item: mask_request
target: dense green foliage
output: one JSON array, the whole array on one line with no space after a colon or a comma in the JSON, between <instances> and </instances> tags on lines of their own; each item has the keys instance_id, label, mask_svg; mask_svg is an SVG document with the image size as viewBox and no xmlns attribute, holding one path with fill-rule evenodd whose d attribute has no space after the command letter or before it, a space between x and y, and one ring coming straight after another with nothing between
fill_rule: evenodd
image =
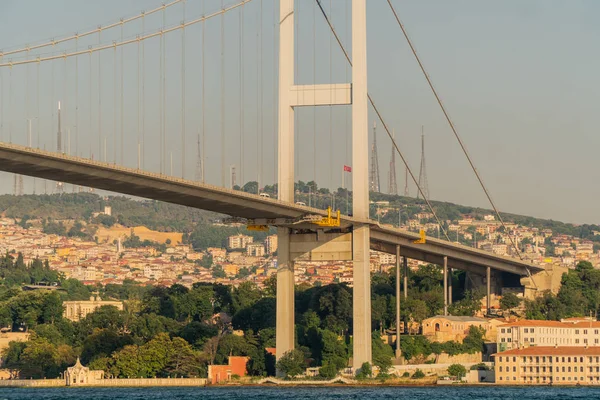
<instances>
[{"instance_id":1,"label":"dense green foliage","mask_svg":"<svg viewBox=\"0 0 600 400\"><path fill-rule=\"evenodd\" d=\"M459 364L453 364L448 367L448 373L450 376L455 377L459 379L465 376L467 372L466 368L463 365Z\"/></svg>"},{"instance_id":2,"label":"dense green foliage","mask_svg":"<svg viewBox=\"0 0 600 400\"><path fill-rule=\"evenodd\" d=\"M529 319L536 319L559 320L563 318L592 315L596 316L600 310L600 270L596 270L589 262L582 261L577 264L576 268L565 273L562 278L562 285L557 295L547 292L542 296L533 300L525 300L526 317Z\"/></svg>"}]
</instances>

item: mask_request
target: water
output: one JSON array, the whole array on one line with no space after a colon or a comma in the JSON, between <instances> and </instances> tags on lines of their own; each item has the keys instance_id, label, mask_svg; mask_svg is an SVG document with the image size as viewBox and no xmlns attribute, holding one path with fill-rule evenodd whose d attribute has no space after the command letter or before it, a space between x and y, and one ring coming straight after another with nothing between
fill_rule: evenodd
<instances>
[{"instance_id":1,"label":"water","mask_svg":"<svg viewBox=\"0 0 600 400\"><path fill-rule=\"evenodd\" d=\"M173 399L182 400L208 399L213 400L302 400L306 399L335 400L400 399L423 400L543 400L600 399L600 387L515 387L479 386L475 387L378 387L371 388L341 387L326 388L322 387L315 388L241 387L199 388L36 388L0 388L0 400L80 400L169 400Z\"/></svg>"}]
</instances>

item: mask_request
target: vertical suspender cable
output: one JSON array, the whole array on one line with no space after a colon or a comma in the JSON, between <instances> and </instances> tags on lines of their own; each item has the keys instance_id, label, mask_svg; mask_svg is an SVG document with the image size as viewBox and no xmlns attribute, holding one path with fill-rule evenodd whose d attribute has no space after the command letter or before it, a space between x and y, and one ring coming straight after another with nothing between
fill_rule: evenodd
<instances>
[{"instance_id":1,"label":"vertical suspender cable","mask_svg":"<svg viewBox=\"0 0 600 400\"><path fill-rule=\"evenodd\" d=\"M124 46L121 46L121 65L120 82L121 90L120 99L121 109L120 128L121 132L120 149L120 164L124 166L124 104ZM123 42L123 18L121 18L121 42Z\"/></svg>"},{"instance_id":2,"label":"vertical suspender cable","mask_svg":"<svg viewBox=\"0 0 600 400\"><path fill-rule=\"evenodd\" d=\"M92 52L90 51L89 54L89 75L88 79L89 87L89 111L88 109L89 115L89 157L93 160L92 143L92 128L93 124L92 119ZM91 50L91 46L88 47Z\"/></svg>"},{"instance_id":3,"label":"vertical suspender cable","mask_svg":"<svg viewBox=\"0 0 600 400\"><path fill-rule=\"evenodd\" d=\"M163 134L163 121L164 117L163 108L163 92L164 88L162 83L163 81L163 56L162 58L164 43L163 45L164 37L163 33L164 27L164 8L163 10L163 25L161 29L160 39L159 58L159 123L159 149L160 153L159 157L160 161L160 173L163 174L164 170L164 165L163 142L162 138Z\"/></svg>"},{"instance_id":4,"label":"vertical suspender cable","mask_svg":"<svg viewBox=\"0 0 600 400\"><path fill-rule=\"evenodd\" d=\"M64 57L63 70L63 104L64 104L62 112L62 116L63 124L68 121L67 116L68 112L67 111L69 103L67 95L67 57ZM64 134L61 139L62 146L61 151L68 154L67 152L69 143L68 142L68 137L66 142L64 139ZM70 128L68 126L66 129L68 133Z\"/></svg>"},{"instance_id":5,"label":"vertical suspender cable","mask_svg":"<svg viewBox=\"0 0 600 400\"><path fill-rule=\"evenodd\" d=\"M259 158L260 166L260 171L259 175L260 179L260 183L264 184L264 172L263 168L264 164L263 160L264 156L264 132L263 125L264 125L263 116L263 61L263 0L260 0L260 16L259 21L260 25L259 30L260 34L259 51L260 68L258 72L260 73L260 85L259 87L260 99L259 103L260 111L257 115L257 118L260 118L260 154Z\"/></svg>"},{"instance_id":6,"label":"vertical suspender cable","mask_svg":"<svg viewBox=\"0 0 600 400\"><path fill-rule=\"evenodd\" d=\"M141 49L140 44L139 35L137 35L137 95L137 150L137 169L139 170L141 166L141 155L140 132L140 119L141 115L140 111L141 101L141 84L140 80L141 76L140 70L141 66Z\"/></svg>"},{"instance_id":7,"label":"vertical suspender cable","mask_svg":"<svg viewBox=\"0 0 600 400\"><path fill-rule=\"evenodd\" d=\"M186 102L185 79L185 64L186 60L185 55L185 8L186 1L184 0L182 3L183 9L182 32L182 50L181 73L181 87L182 92L181 94L182 98L181 103L182 103L181 112L181 133L182 141L181 146L182 151L181 172L181 177L185 179L185 157L186 151L185 151L186 115Z\"/></svg>"},{"instance_id":8,"label":"vertical suspender cable","mask_svg":"<svg viewBox=\"0 0 600 400\"><path fill-rule=\"evenodd\" d=\"M224 25L224 11L220 17L221 27L221 74L220 78L221 100L221 108L220 112L221 118L221 186L225 187L226 183L225 170L225 114L224 116L225 108L225 81L224 77L225 73L225 59L224 48L225 44ZM221 9L224 10L223 0L221 0Z\"/></svg>"},{"instance_id":9,"label":"vertical suspender cable","mask_svg":"<svg viewBox=\"0 0 600 400\"><path fill-rule=\"evenodd\" d=\"M142 78L141 107L142 121L141 119L142 141L141 145L142 151L142 160L141 164L143 170L145 167L145 43L143 40L141 44L142 48L142 61L141 65L142 71ZM146 34L145 33L145 12L143 12L142 23L142 35Z\"/></svg>"},{"instance_id":10,"label":"vertical suspender cable","mask_svg":"<svg viewBox=\"0 0 600 400\"><path fill-rule=\"evenodd\" d=\"M25 71L26 75L26 79L25 102L25 106L26 126L28 126L29 121L26 119L31 118L31 117L29 109L29 92L30 88L29 75L30 71L29 64L28 64ZM26 142L28 146L32 146L29 142L29 138L28 135L29 133L26 129ZM26 57L28 60L29 58L29 50L27 50Z\"/></svg>"},{"instance_id":11,"label":"vertical suspender cable","mask_svg":"<svg viewBox=\"0 0 600 400\"><path fill-rule=\"evenodd\" d=\"M243 64L243 42L244 38L243 31L243 20L244 6L242 5L239 12L240 33L239 34L239 75L240 89L239 93L240 103L240 128L239 136L240 134L239 155L239 165L240 187L244 186L243 173L244 169L243 158L243 153L244 143L243 139L244 113L244 109L243 105L244 101L244 92L243 87L244 83L243 77L244 73Z\"/></svg>"},{"instance_id":12,"label":"vertical suspender cable","mask_svg":"<svg viewBox=\"0 0 600 400\"><path fill-rule=\"evenodd\" d=\"M316 116L316 107L313 107L313 182L316 182L316 171L317 149L317 145ZM316 21L316 2L313 2L313 84L316 84Z\"/></svg>"},{"instance_id":13,"label":"vertical suspender cable","mask_svg":"<svg viewBox=\"0 0 600 400\"><path fill-rule=\"evenodd\" d=\"M163 92L162 90L163 100L162 102L163 106L162 111L163 115L162 124L162 140L163 162L164 172L166 175L166 110L166 78L167 74L166 67L166 38L163 32L161 36L163 41L162 53L163 73L162 80ZM166 6L163 6L163 30L165 29L166 23Z\"/></svg>"},{"instance_id":14,"label":"vertical suspender cable","mask_svg":"<svg viewBox=\"0 0 600 400\"><path fill-rule=\"evenodd\" d=\"M259 97L260 95L260 86L259 77L261 60L258 56L256 62L256 130L256 165L257 187L257 194L260 194L261 178L260 173L261 143L260 120L260 101ZM257 26L256 35L256 54L260 54L259 33L261 27ZM260 14L258 17L259 24L260 26L261 19Z\"/></svg>"},{"instance_id":15,"label":"vertical suspender cable","mask_svg":"<svg viewBox=\"0 0 600 400\"><path fill-rule=\"evenodd\" d=\"M75 156L79 156L78 143L78 139L79 117L79 96L78 85L79 87L78 80L78 61L79 57L77 56L75 59L75 117ZM75 47L78 52L78 38L77 36ZM38 113L38 121L39 119L39 111Z\"/></svg>"},{"instance_id":16,"label":"vertical suspender cable","mask_svg":"<svg viewBox=\"0 0 600 400\"><path fill-rule=\"evenodd\" d=\"M274 186L277 182L277 173L278 169L277 162L277 147L278 149L277 140L277 109L276 105L277 89L277 82L278 78L277 71L277 60L276 56L277 50L277 32L278 22L275 3L273 3L273 74L272 72L273 79L273 105L272 109L273 117L273 142L272 140L273 146L273 178ZM275 193L275 194L277 198L277 193Z\"/></svg>"},{"instance_id":17,"label":"vertical suspender cable","mask_svg":"<svg viewBox=\"0 0 600 400\"><path fill-rule=\"evenodd\" d=\"M116 164L117 160L117 114L117 52L116 41L113 41L114 45L113 54L113 136L113 164Z\"/></svg>"},{"instance_id":18,"label":"vertical suspender cable","mask_svg":"<svg viewBox=\"0 0 600 400\"><path fill-rule=\"evenodd\" d=\"M201 76L201 87L202 119L202 148L201 165L202 169L201 174L201 180L203 184L205 181L205 56L205 19L202 22L202 37ZM202 14L204 18L205 6L205 0L203 0L202 5Z\"/></svg>"},{"instance_id":19,"label":"vertical suspender cable","mask_svg":"<svg viewBox=\"0 0 600 400\"><path fill-rule=\"evenodd\" d=\"M0 69L0 140L2 141L6 140L4 138L4 95L3 89L4 89L3 75L3 71L4 70ZM2 56L0 56L0 62L2 62ZM38 65L38 72L39 70L39 63ZM39 100L39 95L38 97L38 102ZM39 79L38 77L38 81L39 83ZM39 116L39 111L38 114Z\"/></svg>"},{"instance_id":20,"label":"vertical suspender cable","mask_svg":"<svg viewBox=\"0 0 600 400\"><path fill-rule=\"evenodd\" d=\"M99 143L98 152L98 159L102 159L102 117L101 100L102 96L101 75L101 52L98 52L98 125L98 145ZM101 46L101 29L98 33L98 38L99 40L98 45ZM106 152L104 155L104 161L106 161Z\"/></svg>"},{"instance_id":21,"label":"vertical suspender cable","mask_svg":"<svg viewBox=\"0 0 600 400\"><path fill-rule=\"evenodd\" d=\"M12 143L12 133L13 117L14 119L12 108L12 101L13 103L12 94L12 64L9 68L9 99L8 103L9 107L8 112L9 118L9 143Z\"/></svg>"}]
</instances>

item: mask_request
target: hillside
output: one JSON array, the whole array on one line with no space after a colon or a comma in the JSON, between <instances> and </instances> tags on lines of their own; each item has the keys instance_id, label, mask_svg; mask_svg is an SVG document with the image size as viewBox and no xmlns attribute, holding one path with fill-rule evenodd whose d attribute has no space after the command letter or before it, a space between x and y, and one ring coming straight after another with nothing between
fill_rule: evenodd
<instances>
[{"instance_id":1,"label":"hillside","mask_svg":"<svg viewBox=\"0 0 600 400\"><path fill-rule=\"evenodd\" d=\"M221 215L211 212L150 200L137 200L122 196L101 197L91 193L66 193L61 195L26 195L17 197L10 195L0 195L0 213L6 217L36 219L40 218L56 220L71 219L89 220L93 213L102 211L107 204L111 206L114 220L110 219L102 222L109 227L116 222L126 228L144 226L154 231L192 233L198 225L206 225L219 219ZM551 229L554 234L563 234L599 242L600 237L593 232L600 232L600 226L591 224L579 225L515 214L503 213L502 217L507 222L512 222L520 225L542 229ZM381 222L396 225L398 221L398 209L403 225L409 219L415 219L417 214L428 210L423 200L401 196L395 196L377 193L371 193L370 197L372 201L389 201L389 211L379 217ZM309 200L309 184L298 182L296 200L321 208L330 207L335 196L335 205L344 212L351 209L351 194L342 188L337 190L334 197L326 188L317 189L315 184ZM441 221L456 221L467 216L480 221L486 215L494 213L488 209L454 204L447 202L431 201ZM371 208L371 216L376 219L377 208L374 204ZM267 192L273 188L265 188Z\"/></svg>"}]
</instances>

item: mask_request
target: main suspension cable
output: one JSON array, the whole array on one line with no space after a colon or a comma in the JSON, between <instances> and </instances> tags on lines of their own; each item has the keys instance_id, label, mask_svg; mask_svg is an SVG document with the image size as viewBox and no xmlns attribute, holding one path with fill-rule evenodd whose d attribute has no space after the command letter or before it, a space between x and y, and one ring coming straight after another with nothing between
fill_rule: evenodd
<instances>
[{"instance_id":1,"label":"main suspension cable","mask_svg":"<svg viewBox=\"0 0 600 400\"><path fill-rule=\"evenodd\" d=\"M386 0L414 56L424 76L454 135L458 142L485 194L501 224L508 233L508 230L487 188L484 183L482 178L475 166L458 132L436 90L429 75L426 71L422 62L416 51L415 47L412 42L393 5L390 0ZM521 260L523 259L521 253L511 235L508 234L512 246L516 251L518 256ZM530 274L528 269L527 272Z\"/></svg>"},{"instance_id":2,"label":"main suspension cable","mask_svg":"<svg viewBox=\"0 0 600 400\"><path fill-rule=\"evenodd\" d=\"M79 33L59 39L53 39L50 41L31 46L28 46L21 48L4 52L0 51L0 59L3 56L11 55L38 49L50 46L54 47L56 45L66 42L79 39L99 32L103 30L107 30L118 26L144 17L144 15L149 15L157 12L165 8L170 7L184 0L174 0L172 3L164 4L150 11L141 13L132 17L124 19L123 18L116 22L103 26L99 26L96 28L80 34Z\"/></svg>"}]
</instances>

